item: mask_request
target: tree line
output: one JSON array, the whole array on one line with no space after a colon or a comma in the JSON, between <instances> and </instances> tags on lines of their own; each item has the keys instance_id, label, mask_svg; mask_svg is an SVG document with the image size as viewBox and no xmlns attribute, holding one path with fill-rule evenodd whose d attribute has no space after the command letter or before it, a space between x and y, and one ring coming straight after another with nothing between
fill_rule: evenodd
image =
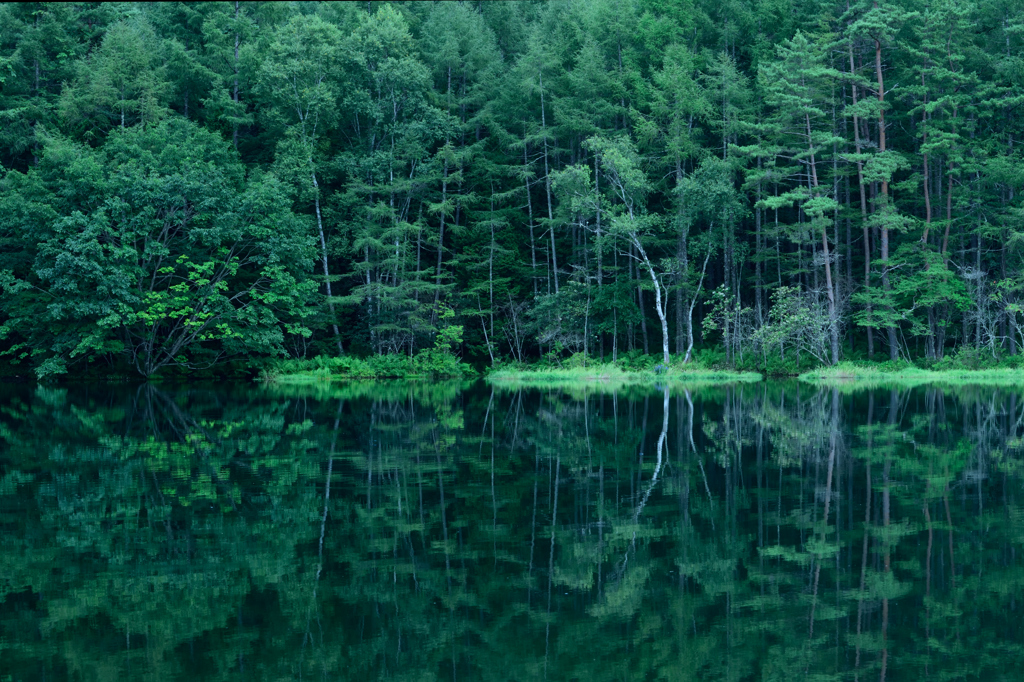
<instances>
[{"instance_id":1,"label":"tree line","mask_svg":"<svg viewBox=\"0 0 1024 682\"><path fill-rule=\"evenodd\" d=\"M593 2L275 3L250 2L13 4L0 7L0 339L5 354L45 377L94 364L151 375L169 367L200 369L238 358L414 354L460 325L463 358L491 364L547 358L655 355L661 360L781 370L862 358L935 362L969 358L1005 361L1024 346L1020 144L1024 30L1024 8L1011 0L718 0L597 0Z\"/></svg>"}]
</instances>

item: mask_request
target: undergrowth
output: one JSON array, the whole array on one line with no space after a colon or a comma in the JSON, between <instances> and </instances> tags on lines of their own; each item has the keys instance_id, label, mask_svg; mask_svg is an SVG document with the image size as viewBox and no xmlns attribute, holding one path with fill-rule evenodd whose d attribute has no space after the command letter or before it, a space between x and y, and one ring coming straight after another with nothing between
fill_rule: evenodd
<instances>
[{"instance_id":1,"label":"undergrowth","mask_svg":"<svg viewBox=\"0 0 1024 682\"><path fill-rule=\"evenodd\" d=\"M424 349L412 357L405 355L378 355L362 358L350 356L336 357L317 357L310 359L275 360L267 362L260 373L260 379L265 382L282 383L297 383L324 382L341 379L394 379L424 377L429 378L466 378L476 376L476 371L456 356L436 349Z\"/></svg>"}]
</instances>

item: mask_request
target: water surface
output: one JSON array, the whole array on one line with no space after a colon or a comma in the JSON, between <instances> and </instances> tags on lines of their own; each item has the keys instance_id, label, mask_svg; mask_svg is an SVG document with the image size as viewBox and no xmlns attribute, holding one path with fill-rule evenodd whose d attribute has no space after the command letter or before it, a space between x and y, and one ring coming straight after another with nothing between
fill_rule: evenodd
<instances>
[{"instance_id":1,"label":"water surface","mask_svg":"<svg viewBox=\"0 0 1024 682\"><path fill-rule=\"evenodd\" d=\"M1010 680L1024 675L1020 603L1024 533L1024 397L1012 390L983 388L838 390L769 382L716 389L543 390L501 391L478 385L393 383L280 390L251 387L8 387L0 397L0 680L429 680Z\"/></svg>"}]
</instances>

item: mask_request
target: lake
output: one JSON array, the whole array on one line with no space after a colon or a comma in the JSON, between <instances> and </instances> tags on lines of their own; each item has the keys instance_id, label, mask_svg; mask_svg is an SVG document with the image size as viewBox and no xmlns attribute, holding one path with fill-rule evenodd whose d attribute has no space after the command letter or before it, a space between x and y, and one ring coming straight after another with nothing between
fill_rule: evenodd
<instances>
[{"instance_id":1,"label":"lake","mask_svg":"<svg viewBox=\"0 0 1024 682\"><path fill-rule=\"evenodd\" d=\"M1011 680L1024 676L1023 604L1024 504L1024 390L982 387L838 389L774 381L716 388L494 389L482 383L385 383L278 389L255 386L6 386L0 396L0 601L0 680L915 680Z\"/></svg>"}]
</instances>

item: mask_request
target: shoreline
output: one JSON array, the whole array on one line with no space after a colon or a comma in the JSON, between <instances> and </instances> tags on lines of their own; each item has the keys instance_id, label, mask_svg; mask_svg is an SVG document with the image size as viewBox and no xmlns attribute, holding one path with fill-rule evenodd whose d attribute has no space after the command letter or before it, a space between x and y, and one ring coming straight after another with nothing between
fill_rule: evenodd
<instances>
[{"instance_id":1,"label":"shoreline","mask_svg":"<svg viewBox=\"0 0 1024 682\"><path fill-rule=\"evenodd\" d=\"M952 369L934 370L924 369L912 366L898 369L868 367L845 363L841 363L834 367L824 367L800 374L797 378L803 382L821 385L848 387L868 387L876 384L927 385L925 384L954 385L1024 386L1024 369L1008 368L984 369Z\"/></svg>"},{"instance_id":2,"label":"shoreline","mask_svg":"<svg viewBox=\"0 0 1024 682\"><path fill-rule=\"evenodd\" d=\"M539 386L575 383L598 385L642 385L699 383L704 384L753 383L765 379L760 373L728 370L682 369L672 368L663 372L648 370L624 370L612 364L600 364L588 368L501 369L485 374L484 380L489 383L499 385Z\"/></svg>"}]
</instances>

